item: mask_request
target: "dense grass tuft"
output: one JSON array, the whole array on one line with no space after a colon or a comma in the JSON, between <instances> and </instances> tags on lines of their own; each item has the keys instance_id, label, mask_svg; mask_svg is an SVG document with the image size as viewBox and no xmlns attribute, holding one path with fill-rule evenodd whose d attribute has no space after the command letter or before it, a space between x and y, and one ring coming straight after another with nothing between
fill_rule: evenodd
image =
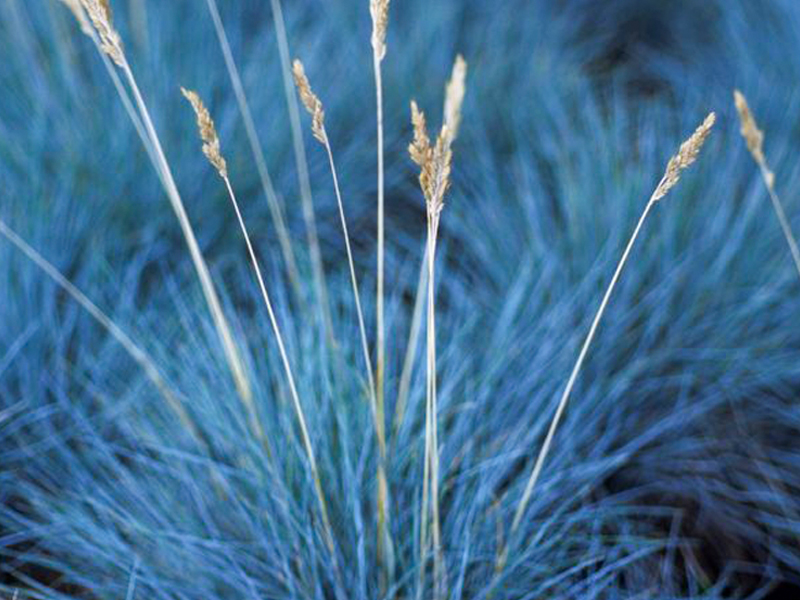
<instances>
[{"instance_id":1,"label":"dense grass tuft","mask_svg":"<svg viewBox=\"0 0 800 600\"><path fill-rule=\"evenodd\" d=\"M0 13L0 216L148 352L198 428L192 433L118 341L10 244L0 237L0 592L38 598L413 598L422 563L419 539L425 439L425 353L421 339L404 419L391 428L425 244L425 207L406 148L411 138L407 101L439 108L454 55L462 52L471 69L436 256L436 309L441 543L449 598L754 598L795 591L800 582L800 404L800 281L762 180L741 138L731 92L742 89L765 135L765 150L790 227L799 232L800 132L800 5L793 0L688 0L666 4L659 0L565 1L407 0L391 3L383 77L386 214L385 282L387 469L395 563L388 585L377 557L376 474L380 460L339 210L325 150L304 135L336 343L330 343L316 300L272 13L267 2L218 3L298 260L300 293L293 288L206 1L114 0L114 17L218 290L252 386L253 404L267 444L251 428L169 202L97 53L61 2L4 0ZM336 162L369 339L375 342L376 170L375 82L368 1L311 1L284 5L291 53L301 56L325 107L326 137L336 150ZM494 568L566 378L621 251L667 161L699 121L712 109L720 117L700 159L652 214L599 329L499 580ZM290 388L225 186L200 154L194 121L178 84L196 85L216 123L230 178L254 244L294 374L330 517L334 551L330 552Z\"/></svg>"}]
</instances>

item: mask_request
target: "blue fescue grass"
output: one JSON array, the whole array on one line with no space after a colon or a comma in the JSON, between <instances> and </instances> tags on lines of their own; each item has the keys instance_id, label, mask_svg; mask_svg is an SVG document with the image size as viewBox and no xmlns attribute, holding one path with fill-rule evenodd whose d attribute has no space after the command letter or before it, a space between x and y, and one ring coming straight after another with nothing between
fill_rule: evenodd
<instances>
[{"instance_id":1,"label":"blue fescue grass","mask_svg":"<svg viewBox=\"0 0 800 600\"><path fill-rule=\"evenodd\" d=\"M800 283L757 173L739 136L730 90L742 88L766 133L766 149L793 228L798 230L798 99L800 7L790 0L755 7L746 1L682 2L666 13L661 2L615 2L587 17L587 2L413 2L393 4L384 69L387 177L387 415L392 415L422 254L424 208L405 149L410 137L407 100L414 94L423 106L439 107L451 60L458 50L470 61L470 79L447 210L442 219L437 285L443 542L451 598L692 598L763 597L779 580L795 581L800 568L800 457L794 444L800 422L795 392L800 381ZM273 452L270 458L248 428L173 217L154 172L94 50L57 2L34 7L11 0L0 4L0 215L151 353L203 432L204 444L191 437L133 361L76 305L4 241L0 249L0 582L38 598L379 598L374 506L376 449L336 206L323 151L308 145L312 182L341 357L320 344L320 317L301 314L284 276L277 242L204 1L114 3L116 19L241 345ZM334 1L285 6L292 50L302 57L326 106L367 314L374 315L375 156L368 3ZM494 563L566 377L616 260L667 158L711 108L721 120L701 159L652 215L608 309L500 581L494 582ZM287 116L270 13L262 2L220 6L258 128L312 297ZM338 574L332 568L279 357L223 188L198 152L193 123L177 85L197 85L217 122L234 184L261 257L305 406L335 532ZM396 587L383 596L411 597L420 565L418 544L424 421L424 361L420 350L405 421L390 442L389 471L397 561ZM643 20L655 29L651 37L627 34ZM141 5L147 8L146 29L135 27ZM629 40L622 55L613 41Z\"/></svg>"}]
</instances>

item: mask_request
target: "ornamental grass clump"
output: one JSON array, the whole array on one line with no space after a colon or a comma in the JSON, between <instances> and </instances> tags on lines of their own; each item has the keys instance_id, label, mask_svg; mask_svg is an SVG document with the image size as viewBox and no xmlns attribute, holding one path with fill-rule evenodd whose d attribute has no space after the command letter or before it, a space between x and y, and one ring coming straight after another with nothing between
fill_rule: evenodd
<instances>
[{"instance_id":1,"label":"ornamental grass clump","mask_svg":"<svg viewBox=\"0 0 800 600\"><path fill-rule=\"evenodd\" d=\"M698 259L715 260L721 239L727 252L745 247L740 240L710 235L677 262L659 253L631 256L646 221L696 161L715 124L712 112L672 156L633 229L595 313L583 311L597 281L579 260L596 258L592 244L554 244L546 237L590 233L602 241L628 203L596 202L596 185L628 190L641 157L659 146L660 130L636 127L636 153L622 143L612 160L605 154L610 139L627 141L633 119L619 126L588 93L577 104L542 95L542 123L516 122L527 86L495 76L488 52L469 61L482 67L469 96L484 99L490 82L507 84L483 118L464 114L468 137L488 143L457 157L468 68L459 54L444 89L441 121L411 101L413 138L407 147L425 204L425 251L415 245L423 223L384 228L386 195L402 197L409 169L383 112L389 0L361 0L372 20L372 33L346 49L348 59L371 50L373 70L355 69L363 91L375 86L376 122L357 114L344 130L354 143L340 152L332 117L362 109L338 79L323 90L311 86L334 62L291 62L280 0L270 0L282 73L291 86L286 123L272 105L251 114L242 82L279 86L276 57L274 79L235 65L234 52L258 47L226 35L216 0L206 2L229 77L202 79L222 99L229 78L233 95L211 112L196 91L180 88L196 117L202 153L222 181L245 243L248 259L218 263L240 316L241 347L231 334L131 67L107 0L61 0L95 44L179 220L205 295L190 294L179 271L175 286L127 303L147 274L132 266L129 287L119 288L119 315L102 310L70 280L97 283L93 268L65 253L61 272L0 219L0 234L60 286L29 330L55 372L42 377L28 366L27 336L0 350L0 390L14 401L0 408L0 452L9 466L0 477L0 586L28 584L37 596L117 598L126 597L311 598L318 600L410 600L616 597L660 594L666 597L725 596L735 583L706 564L709 541L694 531L694 506L719 510L731 536L766 541L744 568L766 565L781 574L800 562L784 539L792 530L792 454L753 453L766 487L725 436L703 429L709 421L757 388L753 437L784 418L791 430L791 403L769 404L775 390L751 373L774 369L775 380L797 376L787 349L797 340L774 324L791 314L792 303L756 293L731 312L713 310L742 298L711 277L699 303L689 304ZM282 205L267 168L267 159L281 166L275 185L295 185L288 140L263 140L265 149L282 148L283 154L265 157L253 115L293 135L298 200ZM734 95L747 147L759 166L783 228L786 222L763 151L763 136L739 92ZM593 318L563 391L554 377L582 314ZM693 204L690 216L659 212L669 226L662 242L682 238L710 211ZM318 241L313 229L310 176L332 179ZM277 235L269 247L267 233L245 219L263 190ZM28 564L49 566L79 591L52 589L29 573ZM236 158L224 133L242 123L254 164ZM310 173L294 106L309 113L311 133L328 160L309 147ZM27 276L0 277L0 300L26 298ZM65 293L105 329L99 336L64 309ZM214 249L230 242L220 218L203 236ZM374 330L368 264L355 258L376 251ZM603 357L585 390L574 389L587 375L588 349ZM344 176L362 170L351 187L364 193L344 206ZM760 330L773 336L751 348L735 334ZM204 330L220 337L225 359L204 348ZM597 335L615 293L614 330ZM198 186L192 206L206 205L211 188ZM414 358L425 323L425 367ZM372 170L374 126L377 130L377 189ZM686 302L685 314L650 309ZM800 260L787 225L785 233L800 274ZM786 353L782 362L770 365L770 348ZM777 308L765 322L754 318L758 310ZM183 101L173 88L165 112ZM335 57L336 37L319 45ZM199 160L198 152L182 152L183 164ZM503 149L495 165L492 148L499 138ZM387 429L385 412L394 402L394 418ZM708 467L704 480L683 477ZM568 408L575 427L562 432ZM442 246L450 245L444 278ZM661 490L678 498L651 500ZM553 183L552 199L539 197Z\"/></svg>"}]
</instances>

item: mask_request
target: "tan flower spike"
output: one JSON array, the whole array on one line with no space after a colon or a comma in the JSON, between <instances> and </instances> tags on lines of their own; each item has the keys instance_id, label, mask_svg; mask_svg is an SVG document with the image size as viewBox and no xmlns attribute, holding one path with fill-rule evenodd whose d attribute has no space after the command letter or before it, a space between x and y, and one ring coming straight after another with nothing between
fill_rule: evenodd
<instances>
[{"instance_id":1,"label":"tan flower spike","mask_svg":"<svg viewBox=\"0 0 800 600\"><path fill-rule=\"evenodd\" d=\"M319 99L313 92L311 88L302 63L299 59L295 59L293 63L293 73L296 86L302 102L308 112L312 117L312 131L315 138L323 144L327 144L327 136L324 125L324 112L322 103Z\"/></svg>"},{"instance_id":2,"label":"tan flower spike","mask_svg":"<svg viewBox=\"0 0 800 600\"><path fill-rule=\"evenodd\" d=\"M799 276L800 274L800 249L792 231L791 226L775 188L775 175L769 167L763 150L764 134L758 127L744 96L739 90L734 90L734 102L739 115L741 126L740 131L753 158L758 166L784 235L789 246L794 263Z\"/></svg>"},{"instance_id":3,"label":"tan flower spike","mask_svg":"<svg viewBox=\"0 0 800 600\"><path fill-rule=\"evenodd\" d=\"M461 109L466 89L465 84L467 72L467 64L462 55L459 54L456 58L452 71L451 77L447 84L444 111L444 121L447 126L452 142L457 136L461 121Z\"/></svg>"},{"instance_id":4,"label":"tan flower spike","mask_svg":"<svg viewBox=\"0 0 800 600\"><path fill-rule=\"evenodd\" d=\"M716 120L715 112L711 112L704 121L686 141L681 145L678 153L669 160L663 179L653 195L653 200L657 201L663 198L676 185L680 178L681 172L693 163L697 157Z\"/></svg>"},{"instance_id":5,"label":"tan flower spike","mask_svg":"<svg viewBox=\"0 0 800 600\"><path fill-rule=\"evenodd\" d=\"M386 35L388 24L388 20L389 0L370 0L370 13L372 18L373 26L371 42L377 60L380 61L385 57L386 51Z\"/></svg>"},{"instance_id":6,"label":"tan flower spike","mask_svg":"<svg viewBox=\"0 0 800 600\"><path fill-rule=\"evenodd\" d=\"M80 4L88 16L99 37L101 50L106 54L120 67L124 66L124 57L122 41L117 31L113 26L112 13L108 0L80 0ZM79 17L77 18L83 29L84 24L83 20ZM72 9L74 2L66 2Z\"/></svg>"},{"instance_id":7,"label":"tan flower spike","mask_svg":"<svg viewBox=\"0 0 800 600\"><path fill-rule=\"evenodd\" d=\"M452 140L447 125L443 125L435 144L431 147L431 142L427 131L425 115L418 107L415 101L411 101L412 121L414 132L414 139L409 146L409 153L412 159L420 168L419 182L424 195L429 216L437 219L444 206L444 196L450 184L449 178L451 169L451 160L452 156L451 145Z\"/></svg>"},{"instance_id":8,"label":"tan flower spike","mask_svg":"<svg viewBox=\"0 0 800 600\"><path fill-rule=\"evenodd\" d=\"M774 175L767 165L763 149L764 134L758 127L744 96L739 90L734 90L734 101L740 120L740 132L746 142L747 147L756 163L765 170L766 183L769 188L774 188Z\"/></svg>"},{"instance_id":9,"label":"tan flower spike","mask_svg":"<svg viewBox=\"0 0 800 600\"><path fill-rule=\"evenodd\" d=\"M209 112L196 92L181 87L181 91L192 106L197 116L197 123L200 135L203 142L202 150L209 161L217 170L222 179L227 178L227 164L220 151L220 142L212 119Z\"/></svg>"}]
</instances>

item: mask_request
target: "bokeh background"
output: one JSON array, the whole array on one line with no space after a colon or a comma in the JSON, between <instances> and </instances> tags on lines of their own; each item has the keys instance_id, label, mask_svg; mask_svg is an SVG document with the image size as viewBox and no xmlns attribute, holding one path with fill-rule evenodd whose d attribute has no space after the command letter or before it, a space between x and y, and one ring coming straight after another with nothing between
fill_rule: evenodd
<instances>
[{"instance_id":1,"label":"bokeh background","mask_svg":"<svg viewBox=\"0 0 800 600\"><path fill-rule=\"evenodd\" d=\"M711 109L719 120L699 160L652 215L614 297L558 434L496 598L800 598L800 405L800 282L759 175L739 135L731 91L743 90L766 136L766 153L794 230L799 233L800 5L796 0L397 0L392 5L384 73L387 174L388 398L392 416L425 242L424 206L406 149L411 136L408 102L415 97L438 128L444 85L457 51L470 66L462 130L454 150L453 185L442 219L437 283L443 530L451 598L488 598L495 556L573 361L622 248L671 154ZM334 357L320 343L320 316L291 296L276 237L205 0L112 0L115 21L246 358L276 455L269 458L249 435L174 214L97 53L63 5L55 0L2 0L0 15L0 216L153 355L202 427L213 450L197 447L138 368L106 333L22 254L0 238L0 586L43 598L378 598L373 503L375 454L343 244L325 154L304 131L317 219L344 370L332 378ZM284 0L291 55L300 57L324 107L340 177L369 326L373 328L376 196L374 103L368 0ZM220 1L220 10L306 280L310 278L291 133L271 6L266 0ZM200 153L193 115L178 90L181 85L198 89L216 120L233 182L264 265L297 374L330 502L342 572L336 582L314 519L315 502L269 325L224 188ZM417 360L406 419L390 439L398 597L411 597L420 563L417 538L424 424L424 360ZM208 465L221 466L228 480L222 494L209 475Z\"/></svg>"}]
</instances>

